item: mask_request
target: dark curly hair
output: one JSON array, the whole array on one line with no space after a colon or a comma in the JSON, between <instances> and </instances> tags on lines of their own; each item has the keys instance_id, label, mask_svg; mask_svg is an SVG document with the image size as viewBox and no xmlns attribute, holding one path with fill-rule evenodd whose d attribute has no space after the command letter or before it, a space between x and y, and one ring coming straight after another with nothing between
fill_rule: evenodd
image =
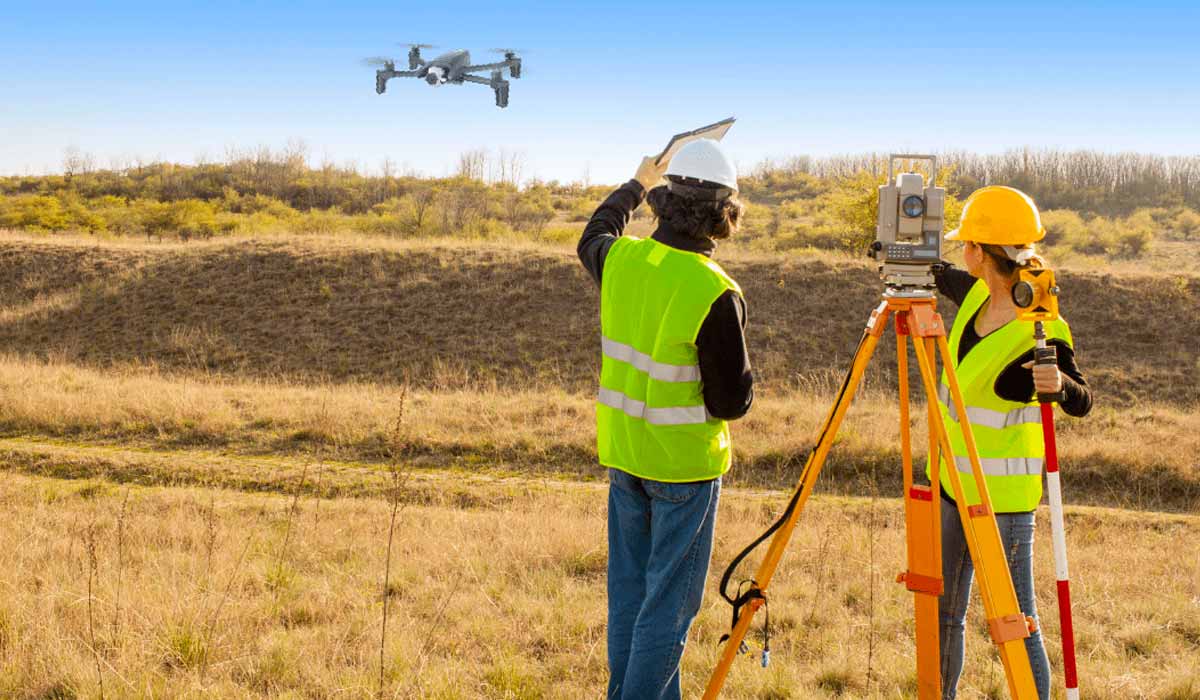
<instances>
[{"instance_id":1,"label":"dark curly hair","mask_svg":"<svg viewBox=\"0 0 1200 700\"><path fill-rule=\"evenodd\" d=\"M658 186L647 193L647 202L656 218L668 225L673 232L695 238L726 239L736 232L744 207L735 194L722 200L703 200L687 198L670 191L667 186Z\"/></svg>"}]
</instances>

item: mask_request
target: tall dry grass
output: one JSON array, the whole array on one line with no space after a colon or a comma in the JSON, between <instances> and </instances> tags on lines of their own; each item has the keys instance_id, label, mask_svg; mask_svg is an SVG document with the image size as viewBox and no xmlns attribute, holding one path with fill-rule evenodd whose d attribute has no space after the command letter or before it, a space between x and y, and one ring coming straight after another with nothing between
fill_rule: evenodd
<instances>
[{"instance_id":1,"label":"tall dry grass","mask_svg":"<svg viewBox=\"0 0 1200 700\"><path fill-rule=\"evenodd\" d=\"M107 697L372 697L377 693L381 612L380 582L392 504L385 498L326 500L324 526L296 519L288 577L274 575L275 557L287 529L288 495L133 486L125 518L128 553L120 596L128 615L118 634L99 624L91 645L87 610L88 556L81 524L94 523L95 565L92 599L97 620L111 615L117 595L116 527L125 493L102 480L69 481L10 475L0 478L0 502L7 524L0 536L0 697L98 697L97 658ZM387 698L597 698L605 684L604 490L600 485L496 480L472 485L477 500L467 508L455 498L408 506L397 513L390 590L393 623L384 650ZM753 657L736 663L724 698L895 698L913 693L911 598L892 578L903 568L903 518L899 501L816 496L772 585L772 666L763 670ZM1197 517L1129 513L1095 508L1069 508L1068 515L1080 659L1086 693L1097 700L1200 697L1200 555L1185 545L1200 536ZM696 696L719 651L717 640L728 624L728 609L714 593L719 567L776 515L786 496L728 489L723 497L708 593L684 659L685 695ZM968 625L968 656L961 697L1002 697L1003 678L976 603ZM1060 670L1049 537L1035 543L1040 608L1056 673ZM209 559L204 509L213 497L219 536ZM1048 531L1044 513L1039 513L1039 536ZM447 486L460 477L441 472Z\"/></svg>"},{"instance_id":2,"label":"tall dry grass","mask_svg":"<svg viewBox=\"0 0 1200 700\"><path fill-rule=\"evenodd\" d=\"M520 391L496 386L473 389L423 390L376 384L305 385L174 376L139 366L102 372L67 364L10 357L0 359L0 451L12 468L57 475L101 474L136 481L157 475L178 482L207 483L210 478L294 493L314 488L308 469L320 469L320 491L370 490L369 480L337 477L348 468L381 469L400 450L403 459L417 466L438 466L493 473L555 474L594 477L600 474L595 462L592 397L551 387ZM1067 493L1072 502L1188 511L1200 509L1200 413L1164 406L1102 407L1085 419L1059 421ZM750 415L733 426L736 465L729 479L735 484L788 488L797 476L793 458L806 453L830 404L836 377L789 392L761 392ZM897 408L888 386L868 384L851 410L823 477L827 488L843 493L899 493ZM272 465L273 457L301 455L342 468L306 463L285 485ZM407 390L404 444L398 449L392 445L396 404ZM190 459L166 459L166 466L149 465L156 453L185 450L194 454ZM923 445L922 426L916 425L913 445Z\"/></svg>"}]
</instances>

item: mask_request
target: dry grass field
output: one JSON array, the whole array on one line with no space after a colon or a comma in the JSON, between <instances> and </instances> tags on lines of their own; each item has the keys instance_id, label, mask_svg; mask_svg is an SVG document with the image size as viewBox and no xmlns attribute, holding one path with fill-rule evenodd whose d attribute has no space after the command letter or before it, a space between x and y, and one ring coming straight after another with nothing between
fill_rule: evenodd
<instances>
[{"instance_id":1,"label":"dry grass field","mask_svg":"<svg viewBox=\"0 0 1200 700\"><path fill-rule=\"evenodd\" d=\"M598 366L596 295L568 248L496 243L302 238L178 245L0 236L0 505L8 521L0 541L0 697L29 698L584 698L601 696L604 682L604 474L594 463L591 395ZM1060 423L1077 619L1086 698L1200 699L1200 424L1197 349L1199 278L1144 270L1107 274L1067 270L1062 279L1083 362L1097 389L1097 408L1089 418ZM910 698L913 688L909 596L893 581L903 559L895 411L886 350L848 418L815 498L772 589L772 666L744 658L727 685L729 698ZM878 289L866 265L832 255L765 256L732 250L728 266L747 288L759 394L751 416L735 424L736 466L726 481L708 596L684 660L686 696L698 694L729 615L715 592L719 568L781 510ZM1002 698L1003 680L975 606L962 697ZM1043 618L1055 667L1060 668L1048 528L1042 512L1036 553Z\"/></svg>"},{"instance_id":2,"label":"dry grass field","mask_svg":"<svg viewBox=\"0 0 1200 700\"><path fill-rule=\"evenodd\" d=\"M121 486L105 481L2 476L0 494L8 525L0 534L0 696L35 698L100 697L144 697L588 698L602 696L604 681L604 489L598 484L423 471L402 483L387 594L390 621L383 649L383 692L379 694L384 574L391 512L388 499L315 499L201 488ZM902 567L902 521L898 500L816 497L772 588L772 665L764 670L750 657L735 666L725 698L888 698L912 696L910 597L892 578ZM1069 512L1079 638L1086 696L1099 699L1155 698L1193 700L1200 695L1200 553L1188 544L1200 536L1200 518L1073 507ZM723 497L715 559L720 565L782 506L784 494L734 490ZM716 571L684 661L686 696L696 696L717 653L716 641L728 623L728 609L715 597ZM992 655L976 605L969 623L968 659L961 697L1002 697L1003 673ZM1037 546L1043 620L1051 640L1057 640L1049 546L1044 536ZM388 489L387 471L365 477ZM1058 669L1061 655L1051 644L1052 661Z\"/></svg>"},{"instance_id":3,"label":"dry grass field","mask_svg":"<svg viewBox=\"0 0 1200 700\"><path fill-rule=\"evenodd\" d=\"M604 476L595 463L592 397L555 388L423 388L367 383L301 385L224 377L182 376L144 367L98 370L62 363L0 356L0 457L12 471L69 478L104 477L115 481L179 485L218 480L221 485L241 489L270 489L272 459L321 454L327 461L377 470L395 455L412 465L509 474L561 474L589 480ZM1089 419L1060 421L1064 476L1071 502L1200 513L1200 414L1164 405L1102 406ZM728 477L731 485L790 489L833 397L831 391L798 389L761 393L750 416L733 424L737 469ZM889 388L872 384L856 400L823 475L825 490L846 494L870 494L875 486L887 493L900 492L897 412ZM369 485L353 479L308 485L324 496L374 493ZM405 441L397 448L390 443L401 406L405 406ZM153 466L171 462L180 450L198 457L170 468ZM206 460L222 465L221 469L190 469ZM922 425L914 425L914 444L924 444Z\"/></svg>"}]
</instances>

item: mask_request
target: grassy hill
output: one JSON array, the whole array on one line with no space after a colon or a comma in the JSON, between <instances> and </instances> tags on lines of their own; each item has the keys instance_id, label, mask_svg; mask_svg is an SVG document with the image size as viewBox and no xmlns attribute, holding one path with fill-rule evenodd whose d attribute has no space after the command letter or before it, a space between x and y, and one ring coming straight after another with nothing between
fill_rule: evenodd
<instances>
[{"instance_id":1,"label":"grassy hill","mask_svg":"<svg viewBox=\"0 0 1200 700\"><path fill-rule=\"evenodd\" d=\"M0 497L11 525L0 532L0 668L0 696L49 698L108 696L555 698L594 697L604 686L604 494L593 452L592 397L598 364L597 293L567 248L491 243L299 238L152 245L0 235ZM1143 272L1066 272L1062 281L1085 367L1098 389L1097 409L1086 421L1063 421L1061 439L1081 666L1095 698L1199 698L1200 558L1161 556L1200 533L1200 412L1195 411L1197 277ZM903 565L903 512L897 499L844 496L900 493L896 423L886 350L850 416L772 586L772 667L742 658L726 686L726 698L897 697L913 694L910 593L891 582ZM714 589L723 564L778 514L859 333L879 291L866 264L836 255L763 255L733 251L723 257L750 299L752 351L762 386L753 414L733 425L737 465L725 483L708 592L682 663L686 695L699 694L730 618ZM972 609L963 693L999 698L1003 679L978 604ZM1039 603L1055 673L1061 669L1048 535L1036 540ZM1091 504L1181 512L1123 512Z\"/></svg>"},{"instance_id":2,"label":"grassy hill","mask_svg":"<svg viewBox=\"0 0 1200 700\"><path fill-rule=\"evenodd\" d=\"M300 380L406 381L420 387L495 385L505 387L549 386L590 393L598 368L598 294L568 247L457 241L394 242L292 238L182 245L91 244L79 239L40 239L10 235L0 239L0 352L44 356L98 368L129 363L152 364L167 371ZM1078 341L1080 362L1096 388L1099 405L1144 401L1192 406L1200 397L1200 355L1193 341L1200 333L1200 278L1188 275L1070 271L1061 272L1062 302ZM750 310L749 337L755 369L765 390L829 387L839 379L870 311L878 301L879 285L869 264L834 255L770 256L733 252L720 258L744 287ZM875 375L895 367L890 340L879 353Z\"/></svg>"}]
</instances>

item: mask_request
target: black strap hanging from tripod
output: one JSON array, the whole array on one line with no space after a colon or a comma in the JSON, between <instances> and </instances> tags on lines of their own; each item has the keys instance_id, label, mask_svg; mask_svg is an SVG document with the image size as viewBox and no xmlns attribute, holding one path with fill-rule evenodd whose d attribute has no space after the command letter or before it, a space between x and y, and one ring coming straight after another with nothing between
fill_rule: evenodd
<instances>
[{"instance_id":1,"label":"black strap hanging from tripod","mask_svg":"<svg viewBox=\"0 0 1200 700\"><path fill-rule=\"evenodd\" d=\"M738 594L732 597L727 589L735 571L746 558L765 541L772 537L790 518L798 504L803 490L797 487L781 516L770 525L765 531L734 557L723 573L719 588L722 598L732 606L732 620L730 630L737 626L743 607L755 599L762 600L764 605L768 605L766 593L759 586L758 582L752 579L741 581L738 586ZM831 426L833 415L831 414L827 419L817 440L812 447L799 480L803 484L814 459L817 448L823 441ZM835 404L840 404L851 382L853 369L847 373L839 390ZM857 364L857 359L869 335L865 330L850 363L851 369ZM769 614L764 631L764 650L769 649ZM718 644L724 643L731 636L728 632L719 639ZM741 590L748 583L749 587L745 591Z\"/></svg>"}]
</instances>

